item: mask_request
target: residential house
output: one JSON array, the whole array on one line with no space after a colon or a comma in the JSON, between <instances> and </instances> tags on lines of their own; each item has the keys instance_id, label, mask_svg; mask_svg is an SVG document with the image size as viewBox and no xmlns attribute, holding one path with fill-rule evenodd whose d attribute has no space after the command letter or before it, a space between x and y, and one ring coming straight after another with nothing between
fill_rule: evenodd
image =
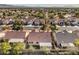
<instances>
[{"instance_id":1,"label":"residential house","mask_svg":"<svg viewBox=\"0 0 79 59\"><path fill-rule=\"evenodd\" d=\"M9 39L9 42L24 42L26 38L26 32L20 31L8 31L4 33L6 34L5 35L4 38Z\"/></svg>"},{"instance_id":2,"label":"residential house","mask_svg":"<svg viewBox=\"0 0 79 59\"><path fill-rule=\"evenodd\" d=\"M27 24L28 25L24 25L23 28L23 29L27 30L25 29L40 29L40 28L42 24L40 20L38 19L32 19L26 22Z\"/></svg>"},{"instance_id":3,"label":"residential house","mask_svg":"<svg viewBox=\"0 0 79 59\"><path fill-rule=\"evenodd\" d=\"M51 33L49 32L31 32L28 37L28 40L27 40L29 44L37 45L38 43L40 46L41 47L45 47L43 46L50 47L51 49L52 45L51 43L52 43L51 37Z\"/></svg>"},{"instance_id":4,"label":"residential house","mask_svg":"<svg viewBox=\"0 0 79 59\"><path fill-rule=\"evenodd\" d=\"M74 44L73 43L76 38L77 38L79 37L75 34L77 33L69 33L66 31L62 31L64 32L60 32L56 33L56 36L57 46L62 47L74 47Z\"/></svg>"}]
</instances>

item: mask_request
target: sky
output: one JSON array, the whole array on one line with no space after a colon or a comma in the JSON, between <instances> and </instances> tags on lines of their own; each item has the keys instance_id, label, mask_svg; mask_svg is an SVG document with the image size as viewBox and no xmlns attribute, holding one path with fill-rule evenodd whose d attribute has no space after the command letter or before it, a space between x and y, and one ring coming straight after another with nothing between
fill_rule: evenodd
<instances>
[{"instance_id":1,"label":"sky","mask_svg":"<svg viewBox=\"0 0 79 59\"><path fill-rule=\"evenodd\" d=\"M27 7L25 6L30 7L79 7L79 4L12 4L10 5L19 6L24 6Z\"/></svg>"}]
</instances>

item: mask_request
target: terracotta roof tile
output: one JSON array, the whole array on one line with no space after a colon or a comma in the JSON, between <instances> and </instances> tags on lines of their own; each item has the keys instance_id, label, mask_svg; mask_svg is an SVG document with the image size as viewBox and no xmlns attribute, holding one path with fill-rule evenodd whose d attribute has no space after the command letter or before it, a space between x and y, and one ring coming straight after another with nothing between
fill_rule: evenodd
<instances>
[{"instance_id":1,"label":"terracotta roof tile","mask_svg":"<svg viewBox=\"0 0 79 59\"><path fill-rule=\"evenodd\" d=\"M25 39L25 36L26 32L20 31L7 31L5 35L5 38L11 39L12 38L16 38Z\"/></svg>"},{"instance_id":2,"label":"terracotta roof tile","mask_svg":"<svg viewBox=\"0 0 79 59\"><path fill-rule=\"evenodd\" d=\"M51 37L50 32L31 32L28 37L28 42L35 42L33 43L40 42L52 42L51 39Z\"/></svg>"}]
</instances>

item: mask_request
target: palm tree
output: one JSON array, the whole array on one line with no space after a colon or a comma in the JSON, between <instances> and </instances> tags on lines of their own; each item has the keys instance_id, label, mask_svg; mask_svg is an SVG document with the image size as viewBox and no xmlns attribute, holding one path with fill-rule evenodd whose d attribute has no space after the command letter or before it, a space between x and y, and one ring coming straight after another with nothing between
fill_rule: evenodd
<instances>
[{"instance_id":1,"label":"palm tree","mask_svg":"<svg viewBox=\"0 0 79 59\"><path fill-rule=\"evenodd\" d=\"M56 44L55 43L56 37L55 36L55 32L57 29L56 25L50 25L49 20L48 12L45 12L44 16L46 17L44 17L45 21L44 19L45 23L42 28L43 30L47 30L47 31L51 30L52 31L51 34L52 38L52 42L53 48L57 47L55 46Z\"/></svg>"},{"instance_id":2,"label":"palm tree","mask_svg":"<svg viewBox=\"0 0 79 59\"><path fill-rule=\"evenodd\" d=\"M44 19L45 23L44 21L45 24L43 25L45 26L44 30L47 30L45 31L49 30L50 25L49 22L48 12L45 12Z\"/></svg>"},{"instance_id":3,"label":"palm tree","mask_svg":"<svg viewBox=\"0 0 79 59\"><path fill-rule=\"evenodd\" d=\"M50 26L52 33L51 31L52 41L53 48L56 48L56 35L55 34L56 30L58 30L56 26L56 25L51 26L53 25Z\"/></svg>"}]
</instances>

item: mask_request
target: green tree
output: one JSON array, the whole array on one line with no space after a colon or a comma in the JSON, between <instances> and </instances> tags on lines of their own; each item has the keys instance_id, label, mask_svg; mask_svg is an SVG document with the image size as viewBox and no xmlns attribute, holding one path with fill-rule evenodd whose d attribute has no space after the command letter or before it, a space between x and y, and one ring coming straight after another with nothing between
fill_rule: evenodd
<instances>
[{"instance_id":1,"label":"green tree","mask_svg":"<svg viewBox=\"0 0 79 59\"><path fill-rule=\"evenodd\" d=\"M75 45L78 46L79 46L79 39L76 39L74 42Z\"/></svg>"},{"instance_id":2,"label":"green tree","mask_svg":"<svg viewBox=\"0 0 79 59\"><path fill-rule=\"evenodd\" d=\"M50 53L50 49L47 47L43 47L41 48L44 53L46 54Z\"/></svg>"},{"instance_id":3,"label":"green tree","mask_svg":"<svg viewBox=\"0 0 79 59\"><path fill-rule=\"evenodd\" d=\"M15 54L21 54L25 48L25 44L21 42L16 42L18 43L13 43L12 48L12 53Z\"/></svg>"},{"instance_id":4,"label":"green tree","mask_svg":"<svg viewBox=\"0 0 79 59\"><path fill-rule=\"evenodd\" d=\"M51 24L50 29L54 32L59 29L57 27L56 25L52 25Z\"/></svg>"},{"instance_id":5,"label":"green tree","mask_svg":"<svg viewBox=\"0 0 79 59\"><path fill-rule=\"evenodd\" d=\"M28 49L30 53L32 53L36 50L35 49L32 45L29 45L29 49Z\"/></svg>"},{"instance_id":6,"label":"green tree","mask_svg":"<svg viewBox=\"0 0 79 59\"><path fill-rule=\"evenodd\" d=\"M4 25L2 28L2 30L10 29L10 26Z\"/></svg>"},{"instance_id":7,"label":"green tree","mask_svg":"<svg viewBox=\"0 0 79 59\"><path fill-rule=\"evenodd\" d=\"M22 22L18 20L16 20L13 25L12 28L13 30L17 30L17 31L22 29Z\"/></svg>"},{"instance_id":8,"label":"green tree","mask_svg":"<svg viewBox=\"0 0 79 59\"><path fill-rule=\"evenodd\" d=\"M0 46L0 51L1 49L2 54L9 54L10 53L9 49L10 51L11 47L9 43L10 42L5 41L3 42L2 42Z\"/></svg>"},{"instance_id":9,"label":"green tree","mask_svg":"<svg viewBox=\"0 0 79 59\"><path fill-rule=\"evenodd\" d=\"M54 13L48 13L49 18L52 19L54 18Z\"/></svg>"}]
</instances>

